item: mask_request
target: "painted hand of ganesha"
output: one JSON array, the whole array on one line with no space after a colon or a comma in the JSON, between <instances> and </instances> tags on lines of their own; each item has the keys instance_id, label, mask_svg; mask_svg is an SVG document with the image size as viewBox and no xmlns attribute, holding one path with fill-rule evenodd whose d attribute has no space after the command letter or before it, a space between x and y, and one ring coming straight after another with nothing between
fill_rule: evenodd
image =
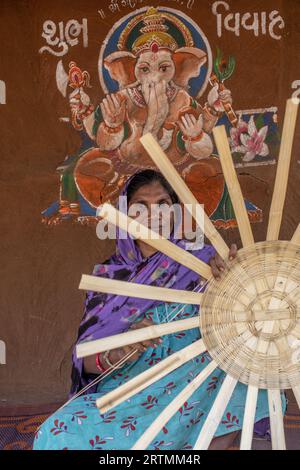
<instances>
[{"instance_id":1,"label":"painted hand of ganesha","mask_svg":"<svg viewBox=\"0 0 300 470\"><path fill-rule=\"evenodd\" d=\"M104 98L100 106L103 118L106 126L113 129L118 127L124 123L125 115L126 108L125 101L120 98L117 94L111 94Z\"/></svg>"},{"instance_id":2,"label":"painted hand of ganesha","mask_svg":"<svg viewBox=\"0 0 300 470\"><path fill-rule=\"evenodd\" d=\"M220 112L224 112L224 104L232 104L232 100L231 91L227 89L222 85L222 90L220 90L220 88L219 84L215 84L208 94L207 101L208 99L208 104L213 107L215 111Z\"/></svg>"}]
</instances>

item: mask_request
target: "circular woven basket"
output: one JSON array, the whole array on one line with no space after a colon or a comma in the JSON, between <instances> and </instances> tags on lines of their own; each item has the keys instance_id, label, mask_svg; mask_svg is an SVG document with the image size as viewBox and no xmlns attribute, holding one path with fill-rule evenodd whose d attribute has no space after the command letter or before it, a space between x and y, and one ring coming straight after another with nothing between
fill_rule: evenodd
<instances>
[{"instance_id":1,"label":"circular woven basket","mask_svg":"<svg viewBox=\"0 0 300 470\"><path fill-rule=\"evenodd\" d=\"M200 326L203 339L207 349L221 369L244 384L251 385L266 389L287 389L300 384L300 246L284 241L273 241L269 242L259 242L254 245L239 250L236 258L228 266L227 270L219 281L214 279L208 284L200 310Z\"/></svg>"}]
</instances>

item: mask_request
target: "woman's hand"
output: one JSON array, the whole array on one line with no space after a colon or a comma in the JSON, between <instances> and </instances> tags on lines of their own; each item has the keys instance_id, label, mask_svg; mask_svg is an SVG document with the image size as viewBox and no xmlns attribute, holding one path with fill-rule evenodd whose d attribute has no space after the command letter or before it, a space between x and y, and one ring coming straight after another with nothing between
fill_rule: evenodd
<instances>
[{"instance_id":1,"label":"woman's hand","mask_svg":"<svg viewBox=\"0 0 300 470\"><path fill-rule=\"evenodd\" d=\"M112 363L114 363L118 361L122 358L127 354L137 349L137 350L133 355L128 358L126 362L133 362L138 359L143 352L149 347L155 347L163 341L160 337L154 339L146 340L128 345L117 349L112 350L109 354L109 357ZM153 325L152 321L146 318L140 321L133 324L130 329L132 330L142 328Z\"/></svg>"},{"instance_id":2,"label":"woman's hand","mask_svg":"<svg viewBox=\"0 0 300 470\"><path fill-rule=\"evenodd\" d=\"M225 268L225 264L223 259L217 252L216 255L210 258L209 263L211 267L213 276L218 280L221 278L221 274L224 270ZM237 254L237 246L236 244L232 244L230 248L229 255L229 260L231 260L235 258Z\"/></svg>"},{"instance_id":3,"label":"woman's hand","mask_svg":"<svg viewBox=\"0 0 300 470\"><path fill-rule=\"evenodd\" d=\"M150 346L154 348L163 341L159 336L158 338L147 340L111 350L110 351L108 357L111 363L115 364L119 361L124 358L125 355L133 351L138 350L128 358L125 362L132 362L136 361L145 350ZM85 373L96 374L100 374L99 370L96 365L96 355L89 356L83 359ZM151 320L145 318L145 319L135 323L131 326L131 329L136 329L143 328L154 324ZM103 352L101 355L101 362L107 370L109 367L103 359Z\"/></svg>"}]
</instances>

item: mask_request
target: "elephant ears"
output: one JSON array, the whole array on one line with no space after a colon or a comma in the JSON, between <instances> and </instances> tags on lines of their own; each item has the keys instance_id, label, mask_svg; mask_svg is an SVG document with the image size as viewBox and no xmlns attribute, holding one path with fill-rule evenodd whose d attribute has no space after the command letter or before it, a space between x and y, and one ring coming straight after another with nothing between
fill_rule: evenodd
<instances>
[{"instance_id":1,"label":"elephant ears","mask_svg":"<svg viewBox=\"0 0 300 470\"><path fill-rule=\"evenodd\" d=\"M109 72L111 77L119 83L120 89L124 88L129 85L134 83L136 80L134 71L136 62L136 57L132 53L125 51L116 51L105 57L104 62L104 66Z\"/></svg>"},{"instance_id":2,"label":"elephant ears","mask_svg":"<svg viewBox=\"0 0 300 470\"><path fill-rule=\"evenodd\" d=\"M192 47L183 47L176 50L173 55L173 58L175 66L175 75L173 80L178 86L186 88L190 79L194 77L198 77L202 66L207 60L207 54L202 50L198 48Z\"/></svg>"}]
</instances>

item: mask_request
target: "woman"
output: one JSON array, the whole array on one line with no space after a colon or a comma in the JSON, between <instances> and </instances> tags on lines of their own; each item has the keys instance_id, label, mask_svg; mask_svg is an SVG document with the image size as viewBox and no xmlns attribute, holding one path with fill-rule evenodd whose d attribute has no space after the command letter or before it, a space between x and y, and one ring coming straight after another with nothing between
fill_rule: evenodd
<instances>
[{"instance_id":1,"label":"woman","mask_svg":"<svg viewBox=\"0 0 300 470\"><path fill-rule=\"evenodd\" d=\"M141 435L165 407L211 360L208 353L201 354L104 414L100 414L95 403L96 399L114 389L176 351L180 350L200 338L199 328L195 328L91 356L84 359L77 359L74 347L73 358L71 397L88 385L104 370L115 364L128 353L133 353L122 366L108 375L97 384L93 384L83 394L67 404L47 419L36 433L33 449L130 449ZM77 342L93 340L124 332L131 328L141 328L150 324L182 319L197 315L199 307L194 305L170 304L143 299L98 293L90 291L86 296L84 317L80 325ZM103 264L96 265L92 274L111 278L156 286L165 286L176 289L197 290L201 289L198 275L140 240L135 240L131 237L121 238L117 228L116 253ZM226 374L217 368L177 412L149 445L148 449L192 449ZM121 194L127 197L128 210L137 203L148 209L153 204L173 204L179 202L176 194L162 175L154 170L145 170L130 177ZM242 426L247 387L239 382L231 398L209 449L224 449L230 446ZM191 254L211 265L214 277L219 277L225 264L211 245L205 245L200 249L193 250ZM263 435L268 422L268 409L266 391L259 391L255 429ZM173 218L169 240L187 250L186 239L176 239ZM231 258L236 256L236 246L232 245L230 252ZM163 221L159 219L157 226L160 234L163 228Z\"/></svg>"}]
</instances>

